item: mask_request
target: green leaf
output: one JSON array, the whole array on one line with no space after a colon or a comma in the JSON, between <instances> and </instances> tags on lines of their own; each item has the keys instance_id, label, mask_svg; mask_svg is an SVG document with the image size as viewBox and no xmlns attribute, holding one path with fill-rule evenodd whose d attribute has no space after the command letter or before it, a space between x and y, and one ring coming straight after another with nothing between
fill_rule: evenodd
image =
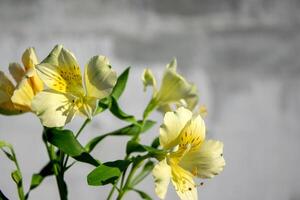
<instances>
[{"instance_id":1,"label":"green leaf","mask_svg":"<svg viewBox=\"0 0 300 200\"><path fill-rule=\"evenodd\" d=\"M121 174L121 172L119 168L115 167L110 167L103 164L96 168L91 172L88 174L87 179L88 184L94 186L98 186L105 185L110 183L114 183L114 182Z\"/></svg>"},{"instance_id":2,"label":"green leaf","mask_svg":"<svg viewBox=\"0 0 300 200\"><path fill-rule=\"evenodd\" d=\"M0 148L11 161L15 163L16 169L11 174L11 176L14 182L16 183L19 197L20 200L24 200L25 199L23 187L22 175L20 170L16 156L13 148L11 144L7 143L4 141L0 141ZM7 152L4 148L8 148L10 151L11 152Z\"/></svg>"},{"instance_id":3,"label":"green leaf","mask_svg":"<svg viewBox=\"0 0 300 200\"><path fill-rule=\"evenodd\" d=\"M140 196L142 199L147 200L152 200L152 198L146 193L142 191L137 189L133 189L133 191L137 192Z\"/></svg>"},{"instance_id":4,"label":"green leaf","mask_svg":"<svg viewBox=\"0 0 300 200\"><path fill-rule=\"evenodd\" d=\"M132 124L128 126L122 128L115 131L104 134L96 137L90 140L85 147L85 148L87 152L91 152L96 146L101 141L108 136L134 136L141 133L145 132L152 127L156 123L153 121L147 120L142 126L142 121L138 121L138 123L136 124Z\"/></svg>"},{"instance_id":5,"label":"green leaf","mask_svg":"<svg viewBox=\"0 0 300 200\"><path fill-rule=\"evenodd\" d=\"M12 172L11 175L11 176L15 183L19 186L21 183L22 185L22 176L19 170L16 170Z\"/></svg>"},{"instance_id":6,"label":"green leaf","mask_svg":"<svg viewBox=\"0 0 300 200\"><path fill-rule=\"evenodd\" d=\"M120 99L119 98L122 94L126 86L127 82L130 69L130 67L129 67L127 68L126 68L118 78L115 86L113 89L111 96L112 96L116 99Z\"/></svg>"},{"instance_id":7,"label":"green leaf","mask_svg":"<svg viewBox=\"0 0 300 200\"><path fill-rule=\"evenodd\" d=\"M0 199L3 200L9 200L2 192L0 189Z\"/></svg>"},{"instance_id":8,"label":"green leaf","mask_svg":"<svg viewBox=\"0 0 300 200\"><path fill-rule=\"evenodd\" d=\"M144 166L140 173L137 175L135 177L130 183L130 187L132 187L138 184L139 183L146 177L151 173L154 167L154 162L153 162L149 160Z\"/></svg>"},{"instance_id":9,"label":"green leaf","mask_svg":"<svg viewBox=\"0 0 300 200\"><path fill-rule=\"evenodd\" d=\"M109 97L108 97L101 99L98 103L98 108L97 106L96 114L100 113L104 111L108 108L109 108L111 100L111 98Z\"/></svg>"},{"instance_id":10,"label":"green leaf","mask_svg":"<svg viewBox=\"0 0 300 200\"><path fill-rule=\"evenodd\" d=\"M159 139L159 137L157 137L152 141L151 146L151 147L156 148L158 148L160 144Z\"/></svg>"},{"instance_id":11,"label":"green leaf","mask_svg":"<svg viewBox=\"0 0 300 200\"><path fill-rule=\"evenodd\" d=\"M129 140L131 141L128 141L126 148L126 152L128 155L134 152L146 152L146 148L145 150L144 146L133 140Z\"/></svg>"},{"instance_id":12,"label":"green leaf","mask_svg":"<svg viewBox=\"0 0 300 200\"><path fill-rule=\"evenodd\" d=\"M87 163L96 166L100 165L99 164L99 162L92 157L82 146L75 137L72 131L68 130L63 130L55 128L45 128L44 134L47 141L57 147L65 153L72 157L76 160Z\"/></svg>"},{"instance_id":13,"label":"green leaf","mask_svg":"<svg viewBox=\"0 0 300 200\"><path fill-rule=\"evenodd\" d=\"M25 198L27 199L29 195L30 191L34 189L40 185L44 179L45 178L48 176L54 175L52 164L51 162L48 162L40 171L39 173L36 173L32 175L31 182L29 190L26 194L26 196Z\"/></svg>"},{"instance_id":14,"label":"green leaf","mask_svg":"<svg viewBox=\"0 0 300 200\"><path fill-rule=\"evenodd\" d=\"M113 97L111 97L111 101L110 108L109 108L112 114L118 118L122 120L127 121L133 123L137 123L135 117L133 115L129 115L127 114L122 110L121 109L118 104L117 100Z\"/></svg>"},{"instance_id":15,"label":"green leaf","mask_svg":"<svg viewBox=\"0 0 300 200\"><path fill-rule=\"evenodd\" d=\"M147 118L152 111L158 106L158 103L155 99L151 99L151 100L145 109L143 114L143 118L146 119L147 119Z\"/></svg>"},{"instance_id":16,"label":"green leaf","mask_svg":"<svg viewBox=\"0 0 300 200\"><path fill-rule=\"evenodd\" d=\"M118 168L121 172L125 171L132 161L128 160L115 160L117 161L113 161L104 163L104 165L110 167L114 167Z\"/></svg>"},{"instance_id":17,"label":"green leaf","mask_svg":"<svg viewBox=\"0 0 300 200\"><path fill-rule=\"evenodd\" d=\"M159 159L159 160L165 157L166 152L163 150L159 150L155 148L149 146L143 145L134 140L129 140L127 144L126 151L127 155L128 155L134 152L148 152L149 156L152 157Z\"/></svg>"}]
</instances>

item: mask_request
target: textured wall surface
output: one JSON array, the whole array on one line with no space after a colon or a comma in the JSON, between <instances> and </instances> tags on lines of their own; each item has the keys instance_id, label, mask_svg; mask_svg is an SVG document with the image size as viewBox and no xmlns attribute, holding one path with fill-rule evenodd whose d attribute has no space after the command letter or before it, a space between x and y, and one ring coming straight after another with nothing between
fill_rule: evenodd
<instances>
[{"instance_id":1,"label":"textured wall surface","mask_svg":"<svg viewBox=\"0 0 300 200\"><path fill-rule=\"evenodd\" d=\"M24 0L0 0L0 70L7 72L9 62L20 61L21 54L27 47L34 46L40 58L44 58L56 43L61 43L74 52L82 67L92 55L103 54L109 57L113 66L119 73L128 65L132 66L128 88L121 100L121 104L127 112L139 116L150 97L149 93L143 93L141 83L137 83L144 67L151 67L157 76L161 75L165 65L174 57L178 59L179 71L198 86L201 96L201 102L208 106L209 115L206 120L210 132L208 137L221 139L225 144L224 154L227 164L223 173L212 180L208 180L198 190L200 199L251 200L255 199L270 200L300 200L300 174L298 170L300 163L300 123L300 26L299 1L293 0L188 0L182 1L162 0L93 0L84 2L77 0L50 1ZM30 113L15 117L0 116L0 138L14 144L24 176L25 188L29 185L31 174L37 172L47 160L47 155L41 140L41 127L37 118ZM85 177L92 167L79 163L66 176L69 187L69 199L105 199L109 187L88 187ZM124 124L107 113L95 118L91 124L79 138L83 143L93 136L107 132ZM103 161L123 157L125 143L124 139L108 138L92 154ZM0 153L0 189L12 199L17 199L15 186L10 178L10 173L14 166ZM47 178L40 187L32 192L31 199L36 200L45 199L59 199L54 178ZM156 199L151 175L139 187L145 190ZM145 144L158 134L158 126L142 138ZM77 118L68 126L76 131L83 119ZM175 199L176 195L174 189L170 186L167 199ZM161 122L162 116L156 112L150 117ZM125 199L140 199L133 193L129 193Z\"/></svg>"}]
</instances>

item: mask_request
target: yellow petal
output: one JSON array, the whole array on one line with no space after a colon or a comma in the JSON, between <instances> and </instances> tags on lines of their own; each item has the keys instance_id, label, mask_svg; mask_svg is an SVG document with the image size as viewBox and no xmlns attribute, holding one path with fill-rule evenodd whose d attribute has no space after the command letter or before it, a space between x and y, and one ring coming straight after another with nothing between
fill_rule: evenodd
<instances>
[{"instance_id":1,"label":"yellow petal","mask_svg":"<svg viewBox=\"0 0 300 200\"><path fill-rule=\"evenodd\" d=\"M91 97L84 97L82 98L77 100L77 106L79 110L80 114L84 115L85 116L90 119L91 119L93 115L94 115L97 108L98 99Z\"/></svg>"},{"instance_id":2,"label":"yellow petal","mask_svg":"<svg viewBox=\"0 0 300 200\"><path fill-rule=\"evenodd\" d=\"M198 102L199 96L198 98L198 93L196 85L192 84L191 85L191 89L187 96L183 99L185 100L187 105L186 106L189 110L193 110L196 106Z\"/></svg>"},{"instance_id":3,"label":"yellow petal","mask_svg":"<svg viewBox=\"0 0 300 200\"><path fill-rule=\"evenodd\" d=\"M223 169L225 165L225 161L223 157L223 143L219 141L212 140L208 140L208 141L203 142L200 148L196 151L191 151L186 154L185 155L182 159L180 163L181 166L195 175L201 178L211 178L216 175L220 173Z\"/></svg>"},{"instance_id":4,"label":"yellow petal","mask_svg":"<svg viewBox=\"0 0 300 200\"><path fill-rule=\"evenodd\" d=\"M56 46L45 60L40 64L36 66L37 72L39 76L46 85L51 89L64 93L72 93L80 96L84 94L84 91L82 85L82 78L79 66L75 58L71 52L65 49L60 46Z\"/></svg>"},{"instance_id":5,"label":"yellow petal","mask_svg":"<svg viewBox=\"0 0 300 200\"><path fill-rule=\"evenodd\" d=\"M12 83L2 71L0 71L0 113L3 114L8 115L17 114L21 112L20 110L17 110L11 100L11 95L12 97L15 88L13 84Z\"/></svg>"},{"instance_id":6,"label":"yellow petal","mask_svg":"<svg viewBox=\"0 0 300 200\"><path fill-rule=\"evenodd\" d=\"M164 199L166 195L168 187L170 181L171 173L171 169L169 165L167 163L165 158L164 160L160 161L154 168L152 172L153 174L155 185L155 191L157 195L160 199Z\"/></svg>"},{"instance_id":7,"label":"yellow petal","mask_svg":"<svg viewBox=\"0 0 300 200\"><path fill-rule=\"evenodd\" d=\"M16 82L16 83L20 83L25 74L25 72L23 68L17 63L10 63L9 66L9 71L12 76Z\"/></svg>"},{"instance_id":8,"label":"yellow petal","mask_svg":"<svg viewBox=\"0 0 300 200\"><path fill-rule=\"evenodd\" d=\"M159 138L161 146L165 149L169 149L179 144L179 136L181 131L189 120L190 120L192 116L192 112L182 107L175 110L177 111L171 112L167 112L164 117L164 123L161 125L160 130L160 134Z\"/></svg>"},{"instance_id":9,"label":"yellow petal","mask_svg":"<svg viewBox=\"0 0 300 200\"><path fill-rule=\"evenodd\" d=\"M180 75L176 72L176 63L177 62L173 61L167 66L167 68L164 73L162 82L161 86L159 90L155 95L155 99L161 104L172 103L177 102L182 99L184 99L190 94L193 89L193 85L189 83Z\"/></svg>"},{"instance_id":10,"label":"yellow petal","mask_svg":"<svg viewBox=\"0 0 300 200\"><path fill-rule=\"evenodd\" d=\"M197 193L197 189L196 185L193 180L193 175L189 172L177 165L171 165L172 171L172 182L175 188L177 194L181 200L197 200L198 198Z\"/></svg>"},{"instance_id":11,"label":"yellow petal","mask_svg":"<svg viewBox=\"0 0 300 200\"><path fill-rule=\"evenodd\" d=\"M204 121L200 115L198 115L198 116L194 118L187 122L180 134L180 138L179 149L184 148L182 149L187 149L187 147L189 151L191 151L195 149L199 149L200 145L202 144L205 139L205 125Z\"/></svg>"},{"instance_id":12,"label":"yellow petal","mask_svg":"<svg viewBox=\"0 0 300 200\"><path fill-rule=\"evenodd\" d=\"M20 82L15 90L11 99L14 104L20 105L26 107L27 112L28 111L31 110L31 106L32 100L34 96L34 92L31 86L30 81L27 77L24 77L21 82Z\"/></svg>"},{"instance_id":13,"label":"yellow petal","mask_svg":"<svg viewBox=\"0 0 300 200\"><path fill-rule=\"evenodd\" d=\"M101 99L109 95L111 92L116 82L117 78L116 71L112 70L109 64L108 58L104 56L93 56L88 63L85 68L85 84L86 88L87 96L96 98Z\"/></svg>"},{"instance_id":14,"label":"yellow petal","mask_svg":"<svg viewBox=\"0 0 300 200\"><path fill-rule=\"evenodd\" d=\"M144 91L146 91L146 89L148 86L152 86L155 93L156 91L156 80L151 70L147 68L148 69L144 69L142 76L142 80L144 87Z\"/></svg>"},{"instance_id":15,"label":"yellow petal","mask_svg":"<svg viewBox=\"0 0 300 200\"><path fill-rule=\"evenodd\" d=\"M22 61L24 66L26 70L26 71L38 64L38 61L35 50L34 48L29 48L25 50L22 56Z\"/></svg>"},{"instance_id":16,"label":"yellow petal","mask_svg":"<svg viewBox=\"0 0 300 200\"><path fill-rule=\"evenodd\" d=\"M72 120L77 111L77 110L74 104L74 99L73 97L66 94L58 93L54 91L50 90L46 91L43 91L36 95L33 100L32 103L32 110L35 111L44 126L49 127L61 127Z\"/></svg>"}]
</instances>

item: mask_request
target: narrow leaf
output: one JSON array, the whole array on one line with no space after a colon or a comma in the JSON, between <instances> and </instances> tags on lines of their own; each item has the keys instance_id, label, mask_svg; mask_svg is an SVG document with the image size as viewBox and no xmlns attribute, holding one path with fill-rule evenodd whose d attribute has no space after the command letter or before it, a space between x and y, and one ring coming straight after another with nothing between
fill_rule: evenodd
<instances>
[{"instance_id":1,"label":"narrow leaf","mask_svg":"<svg viewBox=\"0 0 300 200\"><path fill-rule=\"evenodd\" d=\"M103 164L96 168L91 172L88 174L87 179L88 184L94 186L98 186L105 185L110 183L114 183L115 180L121 175L121 171L116 167L110 167Z\"/></svg>"},{"instance_id":2,"label":"narrow leaf","mask_svg":"<svg viewBox=\"0 0 300 200\"><path fill-rule=\"evenodd\" d=\"M137 192L140 196L142 199L147 200L152 200L152 198L146 193L142 191L137 189L133 189L133 191Z\"/></svg>"},{"instance_id":3,"label":"narrow leaf","mask_svg":"<svg viewBox=\"0 0 300 200\"><path fill-rule=\"evenodd\" d=\"M75 137L72 131L68 130L63 130L55 128L47 128L44 133L48 142L52 144L57 147L65 153L72 157L76 160L83 162L88 163L92 165L97 166L99 165L99 162L92 157L82 146Z\"/></svg>"},{"instance_id":4,"label":"narrow leaf","mask_svg":"<svg viewBox=\"0 0 300 200\"><path fill-rule=\"evenodd\" d=\"M153 121L147 120L141 128L142 121L138 121L138 124L140 125L134 124L132 124L128 126L121 128L115 131L104 134L96 137L90 140L85 147L85 148L87 152L91 152L96 146L101 141L108 136L134 136L141 133L145 132L152 127L156 123Z\"/></svg>"},{"instance_id":5,"label":"narrow leaf","mask_svg":"<svg viewBox=\"0 0 300 200\"><path fill-rule=\"evenodd\" d=\"M153 162L149 160L144 166L140 173L137 175L135 177L131 182L130 185L132 187L138 184L139 183L152 172L152 170L154 167L154 162Z\"/></svg>"},{"instance_id":6,"label":"narrow leaf","mask_svg":"<svg viewBox=\"0 0 300 200\"><path fill-rule=\"evenodd\" d=\"M111 96L112 96L116 99L120 99L119 98L122 94L126 86L127 82L130 69L130 67L129 67L127 68L126 68L118 78L115 86L113 89Z\"/></svg>"},{"instance_id":7,"label":"narrow leaf","mask_svg":"<svg viewBox=\"0 0 300 200\"><path fill-rule=\"evenodd\" d=\"M110 110L113 115L122 120L127 121L133 123L137 123L135 117L132 115L127 114L122 110L121 109L118 104L117 100L113 97L112 96L111 101Z\"/></svg>"}]
</instances>

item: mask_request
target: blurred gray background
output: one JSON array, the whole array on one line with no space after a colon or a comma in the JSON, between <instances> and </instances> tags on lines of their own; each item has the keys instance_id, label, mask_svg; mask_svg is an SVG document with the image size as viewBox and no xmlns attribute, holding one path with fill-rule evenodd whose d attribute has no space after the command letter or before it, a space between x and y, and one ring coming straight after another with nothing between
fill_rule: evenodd
<instances>
[{"instance_id":1,"label":"blurred gray background","mask_svg":"<svg viewBox=\"0 0 300 200\"><path fill-rule=\"evenodd\" d=\"M227 164L223 173L212 180L206 180L204 186L198 189L200 199L251 200L255 199L270 200L300 200L299 146L300 94L300 2L296 0L202 0L92 0L88 1L70 0L57 1L45 0L0 0L0 69L6 72L9 62L20 61L23 50L30 46L35 46L40 59L44 58L55 44L60 43L74 52L82 67L92 55L101 54L108 56L115 70L120 74L127 66L132 65L128 86L120 102L126 112L140 116L151 95L149 91L143 94L140 76L144 67L150 67L160 79L165 66L173 57L177 57L180 71L187 79L196 83L200 92L200 102L208 106L207 126L210 131L208 137L222 140L225 144L224 154ZM29 186L31 175L39 170L47 160L47 155L41 140L41 127L37 118L32 113L14 117L0 116L0 138L14 145L24 175L25 189ZM69 186L69 196L70 200L91 199L105 199L110 187L91 187L86 184L86 175L93 168L84 164L78 164L65 176ZM107 112L100 116L98 115L79 138L84 145L89 138L125 125ZM123 158L126 138L108 138L92 154L103 161ZM15 167L0 153L0 189L12 199L17 199L16 187L10 178L10 173ZM31 193L31 200L48 199L59 199L55 181L53 177L46 179L41 186ZM150 175L139 187L147 192L155 199L153 179ZM146 145L159 133L158 126L142 137ZM68 127L76 131L84 119L78 117ZM173 188L169 187L167 199L177 199ZM161 123L162 117L159 113L155 113L150 117ZM135 193L129 193L125 199L140 199Z\"/></svg>"}]
</instances>

